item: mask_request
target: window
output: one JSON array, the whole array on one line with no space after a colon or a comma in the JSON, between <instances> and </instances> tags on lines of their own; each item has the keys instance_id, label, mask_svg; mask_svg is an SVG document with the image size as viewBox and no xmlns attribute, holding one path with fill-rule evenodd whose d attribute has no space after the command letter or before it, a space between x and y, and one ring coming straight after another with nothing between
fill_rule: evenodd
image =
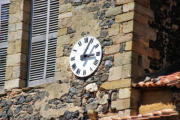
<instances>
[{"instance_id":1,"label":"window","mask_svg":"<svg viewBox=\"0 0 180 120\"><path fill-rule=\"evenodd\" d=\"M55 70L56 50L56 46L58 27L58 22L59 4L59 0L32 0L32 8L31 33L29 55L28 75L28 86L34 86L50 82L53 80Z\"/></svg>"},{"instance_id":2,"label":"window","mask_svg":"<svg viewBox=\"0 0 180 120\"><path fill-rule=\"evenodd\" d=\"M10 1L8 0L1 0L0 3L0 89L2 90L4 86L5 79L6 65L7 50L8 44L8 23L9 13L9 9Z\"/></svg>"}]
</instances>

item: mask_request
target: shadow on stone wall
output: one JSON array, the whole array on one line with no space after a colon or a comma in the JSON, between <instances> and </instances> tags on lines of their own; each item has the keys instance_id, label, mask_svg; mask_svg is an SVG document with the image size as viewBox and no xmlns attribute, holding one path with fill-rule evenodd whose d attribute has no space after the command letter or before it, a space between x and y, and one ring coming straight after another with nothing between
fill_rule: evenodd
<instances>
[{"instance_id":1,"label":"shadow on stone wall","mask_svg":"<svg viewBox=\"0 0 180 120\"><path fill-rule=\"evenodd\" d=\"M150 67L155 70L159 70L162 66L163 64L163 67L167 67L162 71L165 73L174 72L178 70L180 70L180 27L179 29L180 23L180 1L178 0L150 0L151 9L153 10L154 14L155 17L153 22L150 23L150 26L155 29L157 30L157 37L156 41L152 41L151 39L149 44L151 48L154 48L160 51L160 60L153 60L152 58L151 62Z\"/></svg>"}]
</instances>

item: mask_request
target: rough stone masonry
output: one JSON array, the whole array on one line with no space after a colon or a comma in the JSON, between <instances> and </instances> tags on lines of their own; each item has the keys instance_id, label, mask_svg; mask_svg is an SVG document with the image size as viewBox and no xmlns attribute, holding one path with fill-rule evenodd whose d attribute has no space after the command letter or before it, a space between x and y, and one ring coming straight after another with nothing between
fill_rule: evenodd
<instances>
[{"instance_id":1,"label":"rough stone masonry","mask_svg":"<svg viewBox=\"0 0 180 120\"><path fill-rule=\"evenodd\" d=\"M140 78L157 70L157 64L159 60L163 61L165 57L160 57L160 50L155 47L150 47L149 44L154 40L157 45L156 41L159 41L156 27L150 27L149 22L156 21L151 5L149 0L67 0L59 0L59 15L58 34L56 54L55 78L53 83L41 85L33 88L24 88L26 82L27 63L29 34L30 8L26 4L30 4L30 0L11 0L10 9L10 13L8 41L9 46L8 49L7 65L5 86L6 92L1 94L0 103L0 117L3 119L16 119L37 120L41 119L50 120L56 119L63 120L77 119L84 120L89 118L94 119L116 113L121 117L137 114L138 110L139 95L138 91L132 89L131 86ZM100 41L103 48L103 56L102 61L96 72L88 78L78 78L71 73L69 66L69 57L71 49L77 40L86 35L90 35L95 37ZM22 88L24 89L11 89L13 88Z\"/></svg>"}]
</instances>

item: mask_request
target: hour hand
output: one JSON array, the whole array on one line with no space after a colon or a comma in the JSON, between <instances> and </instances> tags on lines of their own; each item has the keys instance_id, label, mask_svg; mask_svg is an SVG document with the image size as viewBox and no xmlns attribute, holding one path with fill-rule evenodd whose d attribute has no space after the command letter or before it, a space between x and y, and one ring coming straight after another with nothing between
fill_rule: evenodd
<instances>
[{"instance_id":1,"label":"hour hand","mask_svg":"<svg viewBox=\"0 0 180 120\"><path fill-rule=\"evenodd\" d=\"M85 54L84 57L91 57L95 55L96 54Z\"/></svg>"}]
</instances>

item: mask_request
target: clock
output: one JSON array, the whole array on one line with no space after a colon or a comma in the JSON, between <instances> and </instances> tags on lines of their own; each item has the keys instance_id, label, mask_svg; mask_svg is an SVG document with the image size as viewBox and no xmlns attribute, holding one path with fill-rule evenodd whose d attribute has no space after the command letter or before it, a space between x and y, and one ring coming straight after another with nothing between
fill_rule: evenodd
<instances>
[{"instance_id":1,"label":"clock","mask_svg":"<svg viewBox=\"0 0 180 120\"><path fill-rule=\"evenodd\" d=\"M70 56L70 67L72 71L76 76L81 77L86 77L90 75L95 72L95 71L98 67L101 61L102 55L102 50L100 42L94 37L90 36L87 36L82 38L78 41L77 41L73 48L72 48Z\"/></svg>"}]
</instances>

